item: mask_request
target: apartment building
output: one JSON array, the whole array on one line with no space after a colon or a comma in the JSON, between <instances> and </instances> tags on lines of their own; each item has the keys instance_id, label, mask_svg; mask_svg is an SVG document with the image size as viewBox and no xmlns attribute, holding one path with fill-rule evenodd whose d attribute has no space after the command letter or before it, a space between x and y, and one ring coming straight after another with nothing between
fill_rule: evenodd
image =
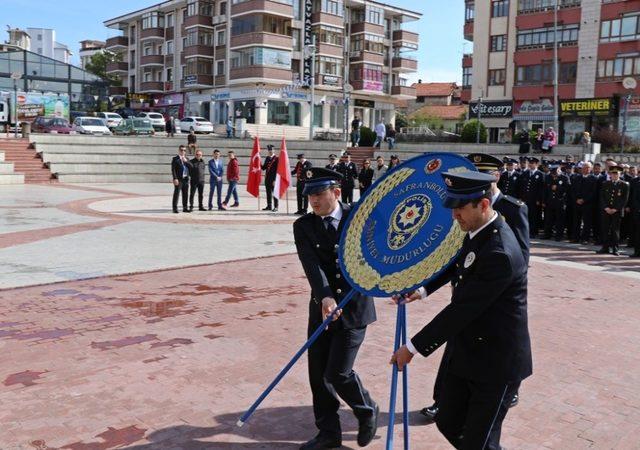
<instances>
[{"instance_id":1,"label":"apartment building","mask_svg":"<svg viewBox=\"0 0 640 450\"><path fill-rule=\"evenodd\" d=\"M66 64L70 64L72 53L67 45L61 43L56 41L56 31L48 28L36 28L28 27L27 32L30 37L30 47L28 50L43 56L57 60Z\"/></svg>"},{"instance_id":2,"label":"apartment building","mask_svg":"<svg viewBox=\"0 0 640 450\"><path fill-rule=\"evenodd\" d=\"M356 114L369 126L381 119L387 122L395 121L395 104L400 100L415 97L415 89L407 85L406 74L417 71L417 60L411 55L418 49L418 34L403 30L403 24L421 18L420 13L369 0L171 0L103 22L107 27L118 30L120 35L107 40L106 49L122 54L121 62L112 63L107 71L121 76L123 87L115 89L112 94L127 94L132 107L154 109L180 116L191 114L205 116L220 127L231 117L242 119L248 129L261 125L287 125L309 129L311 121L310 85L313 62L311 47L313 35L316 39L315 66L314 127L319 131L342 131L345 124Z\"/></svg>"},{"instance_id":3,"label":"apartment building","mask_svg":"<svg viewBox=\"0 0 640 450\"><path fill-rule=\"evenodd\" d=\"M80 66L83 70L87 63L91 61L92 56L98 53L102 53L104 50L106 45L104 41L96 40L84 40L79 42L80 44L79 56L80 58Z\"/></svg>"},{"instance_id":4,"label":"apartment building","mask_svg":"<svg viewBox=\"0 0 640 450\"><path fill-rule=\"evenodd\" d=\"M607 128L622 129L622 111L628 110L628 133L640 140L640 86L629 90L629 80L623 85L625 78L640 78L640 0L466 0L465 6L464 38L473 43L473 53L464 55L462 61L463 79L462 100L469 103L469 117L476 117L479 108L482 122L489 128L490 142L499 142L506 139L517 130L553 126L555 118L554 71L554 25L556 30L558 67L557 106L561 143L574 143L584 131L594 132ZM558 8L556 24L555 6L557 1Z\"/></svg>"}]
</instances>

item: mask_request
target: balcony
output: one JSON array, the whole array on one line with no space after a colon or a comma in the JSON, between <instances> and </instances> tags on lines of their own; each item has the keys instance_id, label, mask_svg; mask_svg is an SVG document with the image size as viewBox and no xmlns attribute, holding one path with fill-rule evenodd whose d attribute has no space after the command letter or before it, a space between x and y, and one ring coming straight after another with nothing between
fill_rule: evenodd
<instances>
[{"instance_id":1,"label":"balcony","mask_svg":"<svg viewBox=\"0 0 640 450\"><path fill-rule=\"evenodd\" d=\"M184 23L184 28L187 29L197 26L213 27L212 17L205 15L193 15L185 18Z\"/></svg>"},{"instance_id":2,"label":"balcony","mask_svg":"<svg viewBox=\"0 0 640 450\"><path fill-rule=\"evenodd\" d=\"M272 82L281 82L284 84L290 84L292 81L292 74L291 70L268 67L256 66L249 66L251 67L234 68L230 70L230 81L235 81L253 79L257 79L261 81L267 79Z\"/></svg>"},{"instance_id":3,"label":"balcony","mask_svg":"<svg viewBox=\"0 0 640 450\"><path fill-rule=\"evenodd\" d=\"M350 61L353 63L368 63L380 65L385 65L385 60L384 55L378 53L374 53L366 51L355 51L349 53Z\"/></svg>"},{"instance_id":4,"label":"balcony","mask_svg":"<svg viewBox=\"0 0 640 450\"><path fill-rule=\"evenodd\" d=\"M142 82L141 84L140 91L141 93L148 92L164 92L164 83L160 81L152 81L150 82Z\"/></svg>"},{"instance_id":5,"label":"balcony","mask_svg":"<svg viewBox=\"0 0 640 450\"><path fill-rule=\"evenodd\" d=\"M473 55L471 54L463 54L462 63L462 67L464 68L473 66Z\"/></svg>"},{"instance_id":6,"label":"balcony","mask_svg":"<svg viewBox=\"0 0 640 450\"><path fill-rule=\"evenodd\" d=\"M124 72L128 72L129 67L127 62L109 62L106 66L106 73Z\"/></svg>"},{"instance_id":7,"label":"balcony","mask_svg":"<svg viewBox=\"0 0 640 450\"><path fill-rule=\"evenodd\" d=\"M262 32L256 32L254 33L247 33L236 36L232 36L230 42L230 47L232 48L255 45L262 46L261 45L279 48L291 49L293 46L293 40L291 36L282 35Z\"/></svg>"},{"instance_id":8,"label":"balcony","mask_svg":"<svg viewBox=\"0 0 640 450\"><path fill-rule=\"evenodd\" d=\"M404 30L397 30L393 32L392 39L394 44L398 42L403 42L417 47L419 40L419 34L415 33Z\"/></svg>"},{"instance_id":9,"label":"balcony","mask_svg":"<svg viewBox=\"0 0 640 450\"><path fill-rule=\"evenodd\" d=\"M186 75L181 81L181 87L186 89L193 88L209 87L213 86L213 75L208 75L201 74L197 75Z\"/></svg>"},{"instance_id":10,"label":"balcony","mask_svg":"<svg viewBox=\"0 0 640 450\"><path fill-rule=\"evenodd\" d=\"M343 17L337 16L331 14L320 12L316 12L312 14L312 24L316 24L320 23L340 28L344 28L344 21Z\"/></svg>"},{"instance_id":11,"label":"balcony","mask_svg":"<svg viewBox=\"0 0 640 450\"><path fill-rule=\"evenodd\" d=\"M140 40L153 39L160 39L164 40L165 33L165 29L163 28L155 27L157 28L153 28L143 29L140 34Z\"/></svg>"},{"instance_id":12,"label":"balcony","mask_svg":"<svg viewBox=\"0 0 640 450\"><path fill-rule=\"evenodd\" d=\"M359 33L363 32L368 33L375 34L383 36L385 35L385 31L383 26L369 23L365 22L360 22L351 24L351 34Z\"/></svg>"},{"instance_id":13,"label":"balcony","mask_svg":"<svg viewBox=\"0 0 640 450\"><path fill-rule=\"evenodd\" d=\"M471 97L471 87L469 86L467 87L463 86L461 90L461 94L460 97L461 101L467 103L470 101Z\"/></svg>"},{"instance_id":14,"label":"balcony","mask_svg":"<svg viewBox=\"0 0 640 450\"><path fill-rule=\"evenodd\" d=\"M416 88L408 86L401 86L391 86L391 95L400 99L405 99L407 100L416 98Z\"/></svg>"},{"instance_id":15,"label":"balcony","mask_svg":"<svg viewBox=\"0 0 640 450\"><path fill-rule=\"evenodd\" d=\"M251 0L243 2L231 6L231 16L239 15L258 12L267 12L271 14L292 17L293 15L293 6L269 0Z\"/></svg>"},{"instance_id":16,"label":"balcony","mask_svg":"<svg viewBox=\"0 0 640 450\"><path fill-rule=\"evenodd\" d=\"M170 55L165 55L164 58L164 65L170 67L174 65L174 55L172 54Z\"/></svg>"},{"instance_id":17,"label":"balcony","mask_svg":"<svg viewBox=\"0 0 640 450\"><path fill-rule=\"evenodd\" d=\"M542 12L553 12L554 8L554 4L550 4L546 6L537 6L528 8L520 7L518 10L518 14L528 14ZM581 0L559 0L558 3L559 10L566 8L572 8L581 6Z\"/></svg>"},{"instance_id":18,"label":"balcony","mask_svg":"<svg viewBox=\"0 0 640 450\"><path fill-rule=\"evenodd\" d=\"M124 36L116 36L106 40L106 44L105 48L108 50L113 51L125 48L128 48L129 43L128 42L128 38Z\"/></svg>"},{"instance_id":19,"label":"balcony","mask_svg":"<svg viewBox=\"0 0 640 450\"><path fill-rule=\"evenodd\" d=\"M224 86L226 83L226 77L223 75L217 75L219 76L215 76L215 86Z\"/></svg>"},{"instance_id":20,"label":"balcony","mask_svg":"<svg viewBox=\"0 0 640 450\"><path fill-rule=\"evenodd\" d=\"M187 58L197 57L200 56L209 58L213 58L214 54L214 47L207 45L190 45L192 46L185 47L183 53L184 57Z\"/></svg>"},{"instance_id":21,"label":"balcony","mask_svg":"<svg viewBox=\"0 0 640 450\"><path fill-rule=\"evenodd\" d=\"M474 22L472 21L468 21L464 23L463 31L463 35L465 40L473 42L474 25Z\"/></svg>"},{"instance_id":22,"label":"balcony","mask_svg":"<svg viewBox=\"0 0 640 450\"><path fill-rule=\"evenodd\" d=\"M377 81L359 80L357 81L352 81L349 83L353 86L354 92L373 93L383 94L383 81Z\"/></svg>"},{"instance_id":23,"label":"balcony","mask_svg":"<svg viewBox=\"0 0 640 450\"><path fill-rule=\"evenodd\" d=\"M140 58L140 67L149 66L164 66L164 56L162 55L145 55Z\"/></svg>"},{"instance_id":24,"label":"balcony","mask_svg":"<svg viewBox=\"0 0 640 450\"><path fill-rule=\"evenodd\" d=\"M109 87L108 91L110 96L119 95L126 95L128 92L128 88L125 86L112 86L114 87Z\"/></svg>"},{"instance_id":25,"label":"balcony","mask_svg":"<svg viewBox=\"0 0 640 450\"><path fill-rule=\"evenodd\" d=\"M174 28L172 25L171 27L167 27L165 30L165 40L173 40L174 38Z\"/></svg>"},{"instance_id":26,"label":"balcony","mask_svg":"<svg viewBox=\"0 0 640 450\"><path fill-rule=\"evenodd\" d=\"M343 58L343 47L335 45L323 43L318 43L318 53L322 55L334 57L339 58Z\"/></svg>"},{"instance_id":27,"label":"balcony","mask_svg":"<svg viewBox=\"0 0 640 450\"><path fill-rule=\"evenodd\" d=\"M417 72L417 60L409 58L403 57L394 57L392 60L392 70L399 72Z\"/></svg>"}]
</instances>

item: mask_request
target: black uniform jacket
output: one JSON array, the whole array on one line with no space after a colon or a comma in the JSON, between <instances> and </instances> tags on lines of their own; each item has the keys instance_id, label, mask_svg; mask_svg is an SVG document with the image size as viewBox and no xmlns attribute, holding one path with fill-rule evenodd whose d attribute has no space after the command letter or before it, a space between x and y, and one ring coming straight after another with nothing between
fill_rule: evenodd
<instances>
[{"instance_id":1,"label":"black uniform jacket","mask_svg":"<svg viewBox=\"0 0 640 450\"><path fill-rule=\"evenodd\" d=\"M309 213L297 219L293 226L295 243L297 248L298 255L311 287L311 297L309 313L309 323L322 323L322 299L326 297L333 297L338 304L352 288L342 274L338 262L338 244L331 241L321 217L313 213ZM345 307L340 318L331 325L350 329L363 327L376 321L376 313L373 298L357 293L354 297ZM352 207L341 203L343 215L338 230L340 234Z\"/></svg>"},{"instance_id":2,"label":"black uniform jacket","mask_svg":"<svg viewBox=\"0 0 640 450\"><path fill-rule=\"evenodd\" d=\"M609 179L603 183L600 195L600 208L603 209L607 207L615 209L624 217L624 208L627 204L629 196L629 183L620 180L615 183Z\"/></svg>"},{"instance_id":3,"label":"black uniform jacket","mask_svg":"<svg viewBox=\"0 0 640 450\"><path fill-rule=\"evenodd\" d=\"M190 170L191 183L198 184L205 182L206 162L202 159L198 160L196 157L190 160L191 165Z\"/></svg>"},{"instance_id":4,"label":"black uniform jacket","mask_svg":"<svg viewBox=\"0 0 640 450\"><path fill-rule=\"evenodd\" d=\"M544 202L548 207L557 206L562 206L566 207L571 188L570 180L568 176L563 174L560 174L554 178L553 176L548 176L545 182L544 197Z\"/></svg>"},{"instance_id":5,"label":"black uniform jacket","mask_svg":"<svg viewBox=\"0 0 640 450\"><path fill-rule=\"evenodd\" d=\"M542 202L544 195L544 184L545 174L538 170L533 173L527 170L523 172L518 181L519 187L519 198L528 204L535 202Z\"/></svg>"},{"instance_id":6,"label":"black uniform jacket","mask_svg":"<svg viewBox=\"0 0 640 450\"><path fill-rule=\"evenodd\" d=\"M494 210L503 216L506 222L512 230L522 251L526 265L529 261L530 245L528 215L528 208L525 203L513 197L500 193L492 206Z\"/></svg>"},{"instance_id":7,"label":"black uniform jacket","mask_svg":"<svg viewBox=\"0 0 640 450\"><path fill-rule=\"evenodd\" d=\"M640 177L637 177L631 181L630 186L630 195L628 205L631 209L631 211L636 217L640 216Z\"/></svg>"},{"instance_id":8,"label":"black uniform jacket","mask_svg":"<svg viewBox=\"0 0 640 450\"><path fill-rule=\"evenodd\" d=\"M177 155L173 157L171 164L172 177L174 179L183 180L183 170L181 161L180 156ZM191 169L191 164L188 160L183 163L187 168L187 177L189 176Z\"/></svg>"},{"instance_id":9,"label":"black uniform jacket","mask_svg":"<svg viewBox=\"0 0 640 450\"><path fill-rule=\"evenodd\" d=\"M428 294L433 292L446 283L452 281L452 294L451 303L417 334L410 341L423 356L428 356L446 341L450 358L448 370L455 375L479 382L504 383L520 381L532 374L532 363L527 314L527 268L520 248L510 228L500 216L470 240L466 237L460 255L448 271L426 286Z\"/></svg>"},{"instance_id":10,"label":"black uniform jacket","mask_svg":"<svg viewBox=\"0 0 640 450\"><path fill-rule=\"evenodd\" d=\"M500 180L498 182L498 187L505 195L518 196L518 182L520 175L520 173L514 170L510 175L508 171L503 172L500 176Z\"/></svg>"},{"instance_id":11,"label":"black uniform jacket","mask_svg":"<svg viewBox=\"0 0 640 450\"><path fill-rule=\"evenodd\" d=\"M572 188L572 196L573 200L583 199L585 205L593 205L598 201L597 197L598 183L598 177L592 174L584 176L582 175L577 176L572 179L571 190Z\"/></svg>"}]
</instances>

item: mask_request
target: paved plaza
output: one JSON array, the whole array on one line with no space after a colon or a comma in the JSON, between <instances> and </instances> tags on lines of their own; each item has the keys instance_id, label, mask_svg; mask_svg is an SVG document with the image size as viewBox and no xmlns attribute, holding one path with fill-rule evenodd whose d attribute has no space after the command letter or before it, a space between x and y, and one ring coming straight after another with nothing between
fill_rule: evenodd
<instances>
[{"instance_id":1,"label":"paved plaza","mask_svg":"<svg viewBox=\"0 0 640 450\"><path fill-rule=\"evenodd\" d=\"M309 287L295 253L291 228L295 215L259 211L258 201L242 194L238 210L171 214L171 185L59 185L3 186L0 193L0 449L294 449L315 434L304 356L242 429L234 423L305 340ZM529 272L529 312L535 374L522 383L519 402L504 421L502 444L508 449L640 449L640 301L640 261L633 258L595 255L592 247L535 242ZM381 423L370 449L384 449L389 407L390 357L394 337L395 307L388 299L376 299L379 320L370 327L355 367L381 408ZM409 367L412 449L451 449L434 425L425 425L416 411L428 404L442 349L428 359L417 357ZM408 306L408 327L411 335L447 304L447 288L426 300ZM343 408L344 448L356 448L357 421ZM402 446L400 418L396 418L396 449ZM292 194L289 211L296 210Z\"/></svg>"}]
</instances>

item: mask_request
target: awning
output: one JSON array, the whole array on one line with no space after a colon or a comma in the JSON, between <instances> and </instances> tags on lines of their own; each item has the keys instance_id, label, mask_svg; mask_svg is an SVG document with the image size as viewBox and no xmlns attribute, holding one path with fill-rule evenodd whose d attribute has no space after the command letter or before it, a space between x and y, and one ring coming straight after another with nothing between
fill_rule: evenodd
<instances>
[{"instance_id":1,"label":"awning","mask_svg":"<svg viewBox=\"0 0 640 450\"><path fill-rule=\"evenodd\" d=\"M554 121L554 115L533 115L521 114L517 114L513 116L514 121L515 120L524 121Z\"/></svg>"}]
</instances>

